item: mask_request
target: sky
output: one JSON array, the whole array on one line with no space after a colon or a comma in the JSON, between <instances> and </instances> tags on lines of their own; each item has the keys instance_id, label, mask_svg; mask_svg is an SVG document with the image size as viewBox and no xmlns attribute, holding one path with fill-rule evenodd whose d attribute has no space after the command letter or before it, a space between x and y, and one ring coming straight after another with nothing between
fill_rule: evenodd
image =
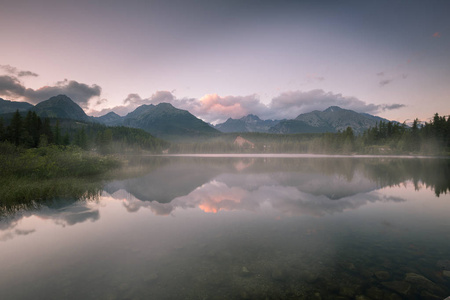
<instances>
[{"instance_id":1,"label":"sky","mask_svg":"<svg viewBox=\"0 0 450 300\"><path fill-rule=\"evenodd\" d=\"M175 107L188 110L201 119L216 124L230 118L239 118L251 113L265 119L293 118L301 114L335 105L401 122L409 122L416 118L426 121L436 113L450 115L450 1L290 1L216 0L182 1L127 1L1 0L0 5L0 97L7 100L38 103L58 94L67 94L90 115L100 116L112 110L122 116L143 104L172 103Z\"/></svg>"}]
</instances>

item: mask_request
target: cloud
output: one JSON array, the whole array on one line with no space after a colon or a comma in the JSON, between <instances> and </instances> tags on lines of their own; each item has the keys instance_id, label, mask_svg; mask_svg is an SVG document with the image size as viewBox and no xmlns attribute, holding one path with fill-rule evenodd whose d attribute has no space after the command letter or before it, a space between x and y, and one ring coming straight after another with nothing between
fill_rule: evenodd
<instances>
[{"instance_id":1,"label":"cloud","mask_svg":"<svg viewBox=\"0 0 450 300\"><path fill-rule=\"evenodd\" d=\"M435 38L440 38L441 37L441 33L440 32L436 32L431 36Z\"/></svg>"},{"instance_id":2,"label":"cloud","mask_svg":"<svg viewBox=\"0 0 450 300\"><path fill-rule=\"evenodd\" d=\"M27 88L20 82L18 78L13 76L4 75L0 77L0 95L8 97L16 98L35 104L48 99L53 96L61 94L65 94L82 107L87 108L89 102L92 98L99 97L101 93L101 87L95 84L89 85L72 80L65 80L57 82L54 86L46 86L36 89Z\"/></svg>"},{"instance_id":3,"label":"cloud","mask_svg":"<svg viewBox=\"0 0 450 300\"><path fill-rule=\"evenodd\" d=\"M386 80L381 80L379 83L380 86L382 87L389 84L394 80L391 79L384 79Z\"/></svg>"},{"instance_id":4,"label":"cloud","mask_svg":"<svg viewBox=\"0 0 450 300\"><path fill-rule=\"evenodd\" d=\"M375 74L378 76L384 76L385 73L384 72L380 72Z\"/></svg>"},{"instance_id":5,"label":"cloud","mask_svg":"<svg viewBox=\"0 0 450 300\"><path fill-rule=\"evenodd\" d=\"M322 111L331 106L338 106L345 109L348 109L363 113L375 113L380 111L381 105L369 104L355 97L344 96L338 93L326 92L320 88L315 90L307 91L293 91L285 92L274 98L269 105L267 117L274 119L290 118L294 118L300 114L310 112L316 110Z\"/></svg>"},{"instance_id":6,"label":"cloud","mask_svg":"<svg viewBox=\"0 0 450 300\"><path fill-rule=\"evenodd\" d=\"M156 201L143 201L131 195L121 199L128 212L135 212L142 208L147 208L157 215L168 215L174 213L177 209L198 208L208 213L216 213L220 211L261 211L269 204L277 214L289 216L294 215L302 215L323 216L355 209L370 203L381 201L402 202L406 200L396 197L392 197L375 191L377 187L376 183L370 180L356 176L349 180L340 176L334 175L309 174L295 173L296 176L279 174L275 177L267 174L235 174L225 173L196 188L188 194L173 199L167 203L160 203ZM337 199L332 196L342 194L342 197Z\"/></svg>"},{"instance_id":7,"label":"cloud","mask_svg":"<svg viewBox=\"0 0 450 300\"><path fill-rule=\"evenodd\" d=\"M320 75L314 74L307 74L305 79L307 83L317 82L321 82L325 80L325 77Z\"/></svg>"},{"instance_id":8,"label":"cloud","mask_svg":"<svg viewBox=\"0 0 450 300\"><path fill-rule=\"evenodd\" d=\"M255 114L261 116L267 114L268 107L262 103L257 95L255 94L244 96L227 96L223 97L216 94L207 94L196 101L183 99L180 102L184 109L188 109L191 105L193 113L201 118L213 123L217 123L222 122L229 118L240 118L249 114Z\"/></svg>"},{"instance_id":9,"label":"cloud","mask_svg":"<svg viewBox=\"0 0 450 300\"><path fill-rule=\"evenodd\" d=\"M381 105L380 108L382 111L388 110L392 110L399 109L407 106L403 104L393 104L391 105Z\"/></svg>"},{"instance_id":10,"label":"cloud","mask_svg":"<svg viewBox=\"0 0 450 300\"><path fill-rule=\"evenodd\" d=\"M379 86L382 87L383 87L399 79L407 79L408 75L409 74L401 73L403 74L399 74L392 77L394 78L384 79L379 81ZM383 72L379 73L376 74L379 76L384 76L385 73ZM383 75L378 75L381 74Z\"/></svg>"},{"instance_id":11,"label":"cloud","mask_svg":"<svg viewBox=\"0 0 450 300\"><path fill-rule=\"evenodd\" d=\"M102 99L98 99L95 103L95 106L97 106L108 101L107 99L103 98Z\"/></svg>"},{"instance_id":12,"label":"cloud","mask_svg":"<svg viewBox=\"0 0 450 300\"><path fill-rule=\"evenodd\" d=\"M187 110L194 115L203 120L214 124L221 123L230 118L238 119L249 114L254 114L263 119L291 119L296 117L300 114L316 110L322 111L331 106L338 106L342 108L356 111L362 113L369 113L373 114L382 111L404 107L402 104L394 104L390 105L384 104L369 104L355 97L344 96L338 93L325 92L322 88L309 91L290 91L282 93L278 96L272 99L269 104L265 104L260 101L259 96L255 94L244 96L221 96L217 94L208 94L198 99L194 98L176 98L171 91L158 91L148 98L143 98L138 94L134 93L128 95L124 101L124 105L92 112L93 116L100 116L112 111L122 116L132 111L142 104L157 104L163 102L171 103L176 108Z\"/></svg>"},{"instance_id":13,"label":"cloud","mask_svg":"<svg viewBox=\"0 0 450 300\"><path fill-rule=\"evenodd\" d=\"M30 76L35 77L39 76L38 74L30 71L27 71L19 70L15 67L8 65L0 65L0 69L2 69L8 73L9 74L14 75L20 77Z\"/></svg>"}]
</instances>

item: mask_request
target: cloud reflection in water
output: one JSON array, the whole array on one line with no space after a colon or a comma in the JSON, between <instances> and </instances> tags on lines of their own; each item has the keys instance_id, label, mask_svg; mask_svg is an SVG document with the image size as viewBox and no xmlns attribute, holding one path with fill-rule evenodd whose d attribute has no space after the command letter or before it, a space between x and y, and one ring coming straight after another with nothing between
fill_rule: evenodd
<instances>
[{"instance_id":1,"label":"cloud reflection in water","mask_svg":"<svg viewBox=\"0 0 450 300\"><path fill-rule=\"evenodd\" d=\"M156 201L142 201L123 190L112 195L115 199L125 199L124 205L129 212L136 212L142 207L148 208L158 215L168 215L178 208L197 208L209 213L215 213L222 211L242 210L256 212L261 211L266 204L282 215L305 215L322 216L358 208L370 202L383 201L406 201L398 198L389 197L376 191L376 185L372 182L357 175L350 181L334 176L320 176L310 175L304 178L302 174L285 174L281 173L271 174L235 174L227 173L218 176L212 180L198 187L188 194L184 196L177 197L168 203L160 203ZM339 193L339 200L335 199Z\"/></svg>"}]
</instances>

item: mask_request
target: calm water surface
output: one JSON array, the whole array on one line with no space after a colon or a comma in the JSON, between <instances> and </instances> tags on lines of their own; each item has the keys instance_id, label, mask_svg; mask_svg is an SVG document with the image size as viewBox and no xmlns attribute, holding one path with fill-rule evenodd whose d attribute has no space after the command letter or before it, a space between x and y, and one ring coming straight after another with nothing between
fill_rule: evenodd
<instances>
[{"instance_id":1,"label":"calm water surface","mask_svg":"<svg viewBox=\"0 0 450 300\"><path fill-rule=\"evenodd\" d=\"M450 292L450 160L440 159L305 157L132 157L129 168L104 185L103 192L95 199L81 200L57 199L0 216L0 299L444 299Z\"/></svg>"}]
</instances>

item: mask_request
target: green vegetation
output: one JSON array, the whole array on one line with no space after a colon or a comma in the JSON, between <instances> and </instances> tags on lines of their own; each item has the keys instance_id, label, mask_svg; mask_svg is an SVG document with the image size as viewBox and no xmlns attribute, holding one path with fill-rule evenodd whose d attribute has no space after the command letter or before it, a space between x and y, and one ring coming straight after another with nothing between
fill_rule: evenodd
<instances>
[{"instance_id":1,"label":"green vegetation","mask_svg":"<svg viewBox=\"0 0 450 300\"><path fill-rule=\"evenodd\" d=\"M76 198L91 197L101 191L101 178L107 171L120 166L119 158L111 156L111 154L136 152L159 153L170 145L165 141L155 138L143 130L123 127L107 127L103 125L86 123L69 120L42 119L34 112L30 111L25 114L16 110L9 121L9 125L5 126L4 121L0 117L0 206L3 210L18 204L28 205L49 199L61 197L68 198Z\"/></svg>"},{"instance_id":2,"label":"green vegetation","mask_svg":"<svg viewBox=\"0 0 450 300\"><path fill-rule=\"evenodd\" d=\"M91 197L101 191L101 176L109 170L119 167L120 163L117 159L109 156L101 156L97 154L84 151L77 147L50 146L38 148L25 149L3 141L0 145L0 206L4 209L19 204L24 205L58 197L77 198Z\"/></svg>"},{"instance_id":3,"label":"green vegetation","mask_svg":"<svg viewBox=\"0 0 450 300\"><path fill-rule=\"evenodd\" d=\"M356 135L350 127L342 132L333 133L299 134L240 133L223 134L219 137L211 138L205 141L197 142L175 143L170 146L170 153L304 153L327 154L393 154L436 155L450 155L450 117L446 118L437 114L429 123L419 124L417 118L411 127L393 122L380 122L374 127L367 130L362 135ZM238 135L250 142L244 145L239 145L234 142Z\"/></svg>"},{"instance_id":4,"label":"green vegetation","mask_svg":"<svg viewBox=\"0 0 450 300\"><path fill-rule=\"evenodd\" d=\"M153 136L147 132L141 129L132 128L121 126L108 127L100 124L85 124L75 123L68 127L67 130L73 138L72 143L86 150L94 150L102 154L121 153L134 153L145 152L155 154L161 153L161 152L169 147L169 143Z\"/></svg>"}]
</instances>

